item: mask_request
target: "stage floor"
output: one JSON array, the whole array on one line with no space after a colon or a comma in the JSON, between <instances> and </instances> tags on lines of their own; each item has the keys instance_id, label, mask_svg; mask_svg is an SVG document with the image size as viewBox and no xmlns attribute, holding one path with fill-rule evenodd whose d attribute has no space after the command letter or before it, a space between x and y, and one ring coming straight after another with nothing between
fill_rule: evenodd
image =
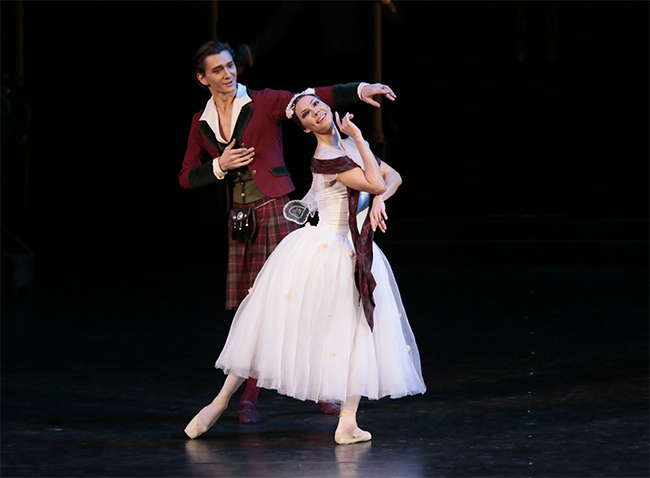
<instances>
[{"instance_id":1,"label":"stage floor","mask_svg":"<svg viewBox=\"0 0 650 478\"><path fill-rule=\"evenodd\" d=\"M228 332L231 315L222 310L223 284L221 256L202 240L188 248L190 231L174 232L171 225L137 233L135 242L120 232L68 236L54 234L36 250L36 282L14 297L2 297L2 477L32 477L649 477L648 451L648 281L647 244L637 242L475 241L385 242L384 251L391 262L420 348L428 391L422 396L361 402L358 423L373 434L372 442L338 447L332 439L337 418L323 414L317 406L263 390L258 403L264 422L245 426L237 422L237 395L220 421L202 437L189 441L182 432L186 424L217 393L224 375L212 367Z\"/></svg>"}]
</instances>

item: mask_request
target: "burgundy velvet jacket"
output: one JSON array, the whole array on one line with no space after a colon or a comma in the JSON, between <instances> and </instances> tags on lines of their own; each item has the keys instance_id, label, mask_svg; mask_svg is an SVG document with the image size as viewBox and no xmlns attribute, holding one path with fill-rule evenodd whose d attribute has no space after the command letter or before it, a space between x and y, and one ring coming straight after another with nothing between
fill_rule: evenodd
<instances>
[{"instance_id":1,"label":"burgundy velvet jacket","mask_svg":"<svg viewBox=\"0 0 650 478\"><path fill-rule=\"evenodd\" d=\"M285 109L294 93L282 90L263 89L259 91L246 90L251 100L242 107L234 128L233 135L236 139L236 148L242 145L255 148L255 158L248 166L257 187L266 197L275 198L288 194L295 189L284 161L281 125L285 117ZM203 110L194 115L189 135L187 148L179 176L179 183L185 189L192 189L209 185L218 181L213 171L212 159L218 157L227 145L218 141L216 135L207 122L201 120ZM358 83L346 84L315 88L316 95L331 107L360 101L357 94Z\"/></svg>"}]
</instances>

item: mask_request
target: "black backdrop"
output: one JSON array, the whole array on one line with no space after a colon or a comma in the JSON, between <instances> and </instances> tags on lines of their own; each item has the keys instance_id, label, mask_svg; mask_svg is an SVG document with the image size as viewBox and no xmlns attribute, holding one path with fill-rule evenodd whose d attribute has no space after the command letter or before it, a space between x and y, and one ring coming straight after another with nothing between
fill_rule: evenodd
<instances>
[{"instance_id":1,"label":"black backdrop","mask_svg":"<svg viewBox=\"0 0 650 478\"><path fill-rule=\"evenodd\" d=\"M396 13L383 6L383 81L395 89L399 101L383 106L386 160L403 174L404 185L390 206L402 219L526 215L622 218L648 217L648 2L423 2L395 1ZM35 221L57 223L89 222L210 221L217 194L184 192L176 183L192 114L200 109L208 98L195 85L190 62L194 49L210 35L210 2L28 2L24 2L26 96L30 107L28 183L21 172L10 135L3 135L3 222L10 222L22 205L21 187L27 183L29 217ZM371 81L371 2L219 2L217 33L235 48L262 36L265 50L239 81L254 89L266 87L293 89L350 81ZM313 144L289 123L285 129L287 159L301 194L309 180L306 162ZM16 3L2 1L2 83L9 85L15 73ZM527 32L526 60L518 60L517 8L525 5ZM556 59L547 60L547 19L554 14L557 21ZM362 128L368 125L369 107L361 106L357 112Z\"/></svg>"}]
</instances>

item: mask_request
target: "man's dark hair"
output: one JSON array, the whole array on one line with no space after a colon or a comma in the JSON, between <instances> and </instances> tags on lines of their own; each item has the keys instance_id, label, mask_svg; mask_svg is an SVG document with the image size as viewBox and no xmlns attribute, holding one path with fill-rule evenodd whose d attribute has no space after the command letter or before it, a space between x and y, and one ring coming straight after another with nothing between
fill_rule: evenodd
<instances>
[{"instance_id":1,"label":"man's dark hair","mask_svg":"<svg viewBox=\"0 0 650 478\"><path fill-rule=\"evenodd\" d=\"M208 56L220 53L224 51L228 51L234 59L235 57L234 51L228 43L216 40L212 40L201 45L197 50L193 58L193 62L195 73L205 74L205 60ZM196 80L200 87L204 89L209 89L201 83L197 78Z\"/></svg>"}]
</instances>

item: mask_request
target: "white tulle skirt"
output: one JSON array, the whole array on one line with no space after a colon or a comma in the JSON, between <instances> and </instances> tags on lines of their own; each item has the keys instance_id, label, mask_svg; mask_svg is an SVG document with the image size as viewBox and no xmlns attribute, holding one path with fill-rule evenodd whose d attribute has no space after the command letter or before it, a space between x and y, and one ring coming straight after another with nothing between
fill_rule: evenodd
<instances>
[{"instance_id":1,"label":"white tulle skirt","mask_svg":"<svg viewBox=\"0 0 650 478\"><path fill-rule=\"evenodd\" d=\"M344 402L347 396L360 395L374 400L387 396L396 398L425 392L418 349L404 309L390 265L381 250L374 244L372 272L377 284L375 291L374 327L371 331L363 313L354 281L354 262L352 241L336 232L319 227L304 227L288 235L266 261L251 290L238 309L224 347L216 363L225 373L257 378L259 386L302 400Z\"/></svg>"}]
</instances>

